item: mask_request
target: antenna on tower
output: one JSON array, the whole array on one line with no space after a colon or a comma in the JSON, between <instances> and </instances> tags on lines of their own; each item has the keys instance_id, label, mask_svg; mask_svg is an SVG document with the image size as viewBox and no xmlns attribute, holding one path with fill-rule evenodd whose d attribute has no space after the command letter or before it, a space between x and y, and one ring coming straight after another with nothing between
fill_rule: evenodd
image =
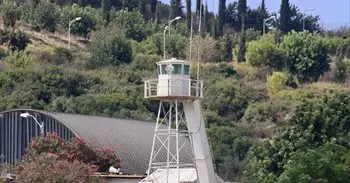
<instances>
[{"instance_id":1,"label":"antenna on tower","mask_svg":"<svg viewBox=\"0 0 350 183\"><path fill-rule=\"evenodd\" d=\"M192 62L192 46L193 32L193 17L191 12L191 22L190 37L190 48L189 61Z\"/></svg>"},{"instance_id":2,"label":"antenna on tower","mask_svg":"<svg viewBox=\"0 0 350 183\"><path fill-rule=\"evenodd\" d=\"M198 23L199 27L198 30L199 40L201 40L201 35L202 19L202 7L203 3L202 0L200 0L200 4L199 17L199 25ZM199 75L200 59L201 59L200 56L200 46L202 45L198 44L197 53L197 80L199 80Z\"/></svg>"}]
</instances>

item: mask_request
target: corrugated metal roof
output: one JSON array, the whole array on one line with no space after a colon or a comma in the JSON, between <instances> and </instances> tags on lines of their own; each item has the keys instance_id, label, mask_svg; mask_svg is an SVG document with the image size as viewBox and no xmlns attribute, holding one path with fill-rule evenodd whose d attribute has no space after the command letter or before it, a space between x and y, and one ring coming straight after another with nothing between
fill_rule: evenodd
<instances>
[{"instance_id":1,"label":"corrugated metal roof","mask_svg":"<svg viewBox=\"0 0 350 183\"><path fill-rule=\"evenodd\" d=\"M121 161L121 171L127 173L142 175L146 173L148 166L150 156L152 147L153 136L155 127L155 122L151 122L135 120L124 119L93 116L82 115L62 113L53 113L44 111L27 109L16 109L18 110L5 111L1 113L4 113L21 111L25 111L47 115L54 118L68 128L77 136L79 136L85 140L91 146L99 148L110 148L115 151L115 152ZM187 144L181 159L182 162L193 163L190 153L190 144ZM166 152L159 155L161 159L166 159Z\"/></svg>"}]
</instances>

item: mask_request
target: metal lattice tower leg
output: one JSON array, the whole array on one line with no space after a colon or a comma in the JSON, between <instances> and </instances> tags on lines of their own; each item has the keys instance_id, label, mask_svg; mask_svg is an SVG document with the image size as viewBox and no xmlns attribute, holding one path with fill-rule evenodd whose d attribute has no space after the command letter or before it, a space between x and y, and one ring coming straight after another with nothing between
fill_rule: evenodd
<instances>
[{"instance_id":1,"label":"metal lattice tower leg","mask_svg":"<svg viewBox=\"0 0 350 183\"><path fill-rule=\"evenodd\" d=\"M180 182L181 169L188 168L192 168L197 172L194 158L192 142L191 138L191 134L188 129L186 121L184 115L183 106L183 102L176 100L166 102L164 101L160 101L158 112L156 124L152 146L152 150L147 173L146 182L151 182L152 177L151 176L152 172L160 169L165 170L167 175L167 179L165 183L170 182L170 180L177 180L177 182ZM189 155L190 152L191 162L185 162L185 156ZM195 175L196 177L199 175Z\"/></svg>"}]
</instances>

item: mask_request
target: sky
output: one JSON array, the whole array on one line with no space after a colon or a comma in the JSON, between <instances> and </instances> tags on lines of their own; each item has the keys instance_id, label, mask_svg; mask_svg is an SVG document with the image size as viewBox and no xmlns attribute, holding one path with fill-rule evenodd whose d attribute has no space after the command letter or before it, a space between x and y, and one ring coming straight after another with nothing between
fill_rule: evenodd
<instances>
[{"instance_id":1,"label":"sky","mask_svg":"<svg viewBox=\"0 0 350 183\"><path fill-rule=\"evenodd\" d=\"M320 16L320 22L322 26L327 29L335 29L344 26L350 27L350 0L290 0L290 3L296 5L302 12L309 9L314 9L314 11L307 11L307 14L318 15ZM266 5L270 12L278 12L280 7L281 0L265 0ZM203 0L204 4L207 1L209 10L217 12L218 6L218 0ZM261 0L247 0L249 7L254 8L258 7L261 3ZM196 0L192 0L192 9L194 9ZM237 0L226 0L227 4ZM163 2L167 3L171 0L162 0ZM182 0L184 6L185 4L185 0Z\"/></svg>"}]
</instances>

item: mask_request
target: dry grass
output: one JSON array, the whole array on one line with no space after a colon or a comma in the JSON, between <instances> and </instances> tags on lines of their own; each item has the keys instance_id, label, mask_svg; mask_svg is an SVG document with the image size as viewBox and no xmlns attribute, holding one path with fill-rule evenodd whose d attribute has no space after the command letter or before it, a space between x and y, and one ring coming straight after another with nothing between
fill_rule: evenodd
<instances>
[{"instance_id":1,"label":"dry grass","mask_svg":"<svg viewBox=\"0 0 350 183\"><path fill-rule=\"evenodd\" d=\"M321 92L323 92L327 90L345 91L350 91L350 87L346 85L342 84L340 84L332 82L315 82L310 84L304 85L304 88L308 89L317 90Z\"/></svg>"}]
</instances>

